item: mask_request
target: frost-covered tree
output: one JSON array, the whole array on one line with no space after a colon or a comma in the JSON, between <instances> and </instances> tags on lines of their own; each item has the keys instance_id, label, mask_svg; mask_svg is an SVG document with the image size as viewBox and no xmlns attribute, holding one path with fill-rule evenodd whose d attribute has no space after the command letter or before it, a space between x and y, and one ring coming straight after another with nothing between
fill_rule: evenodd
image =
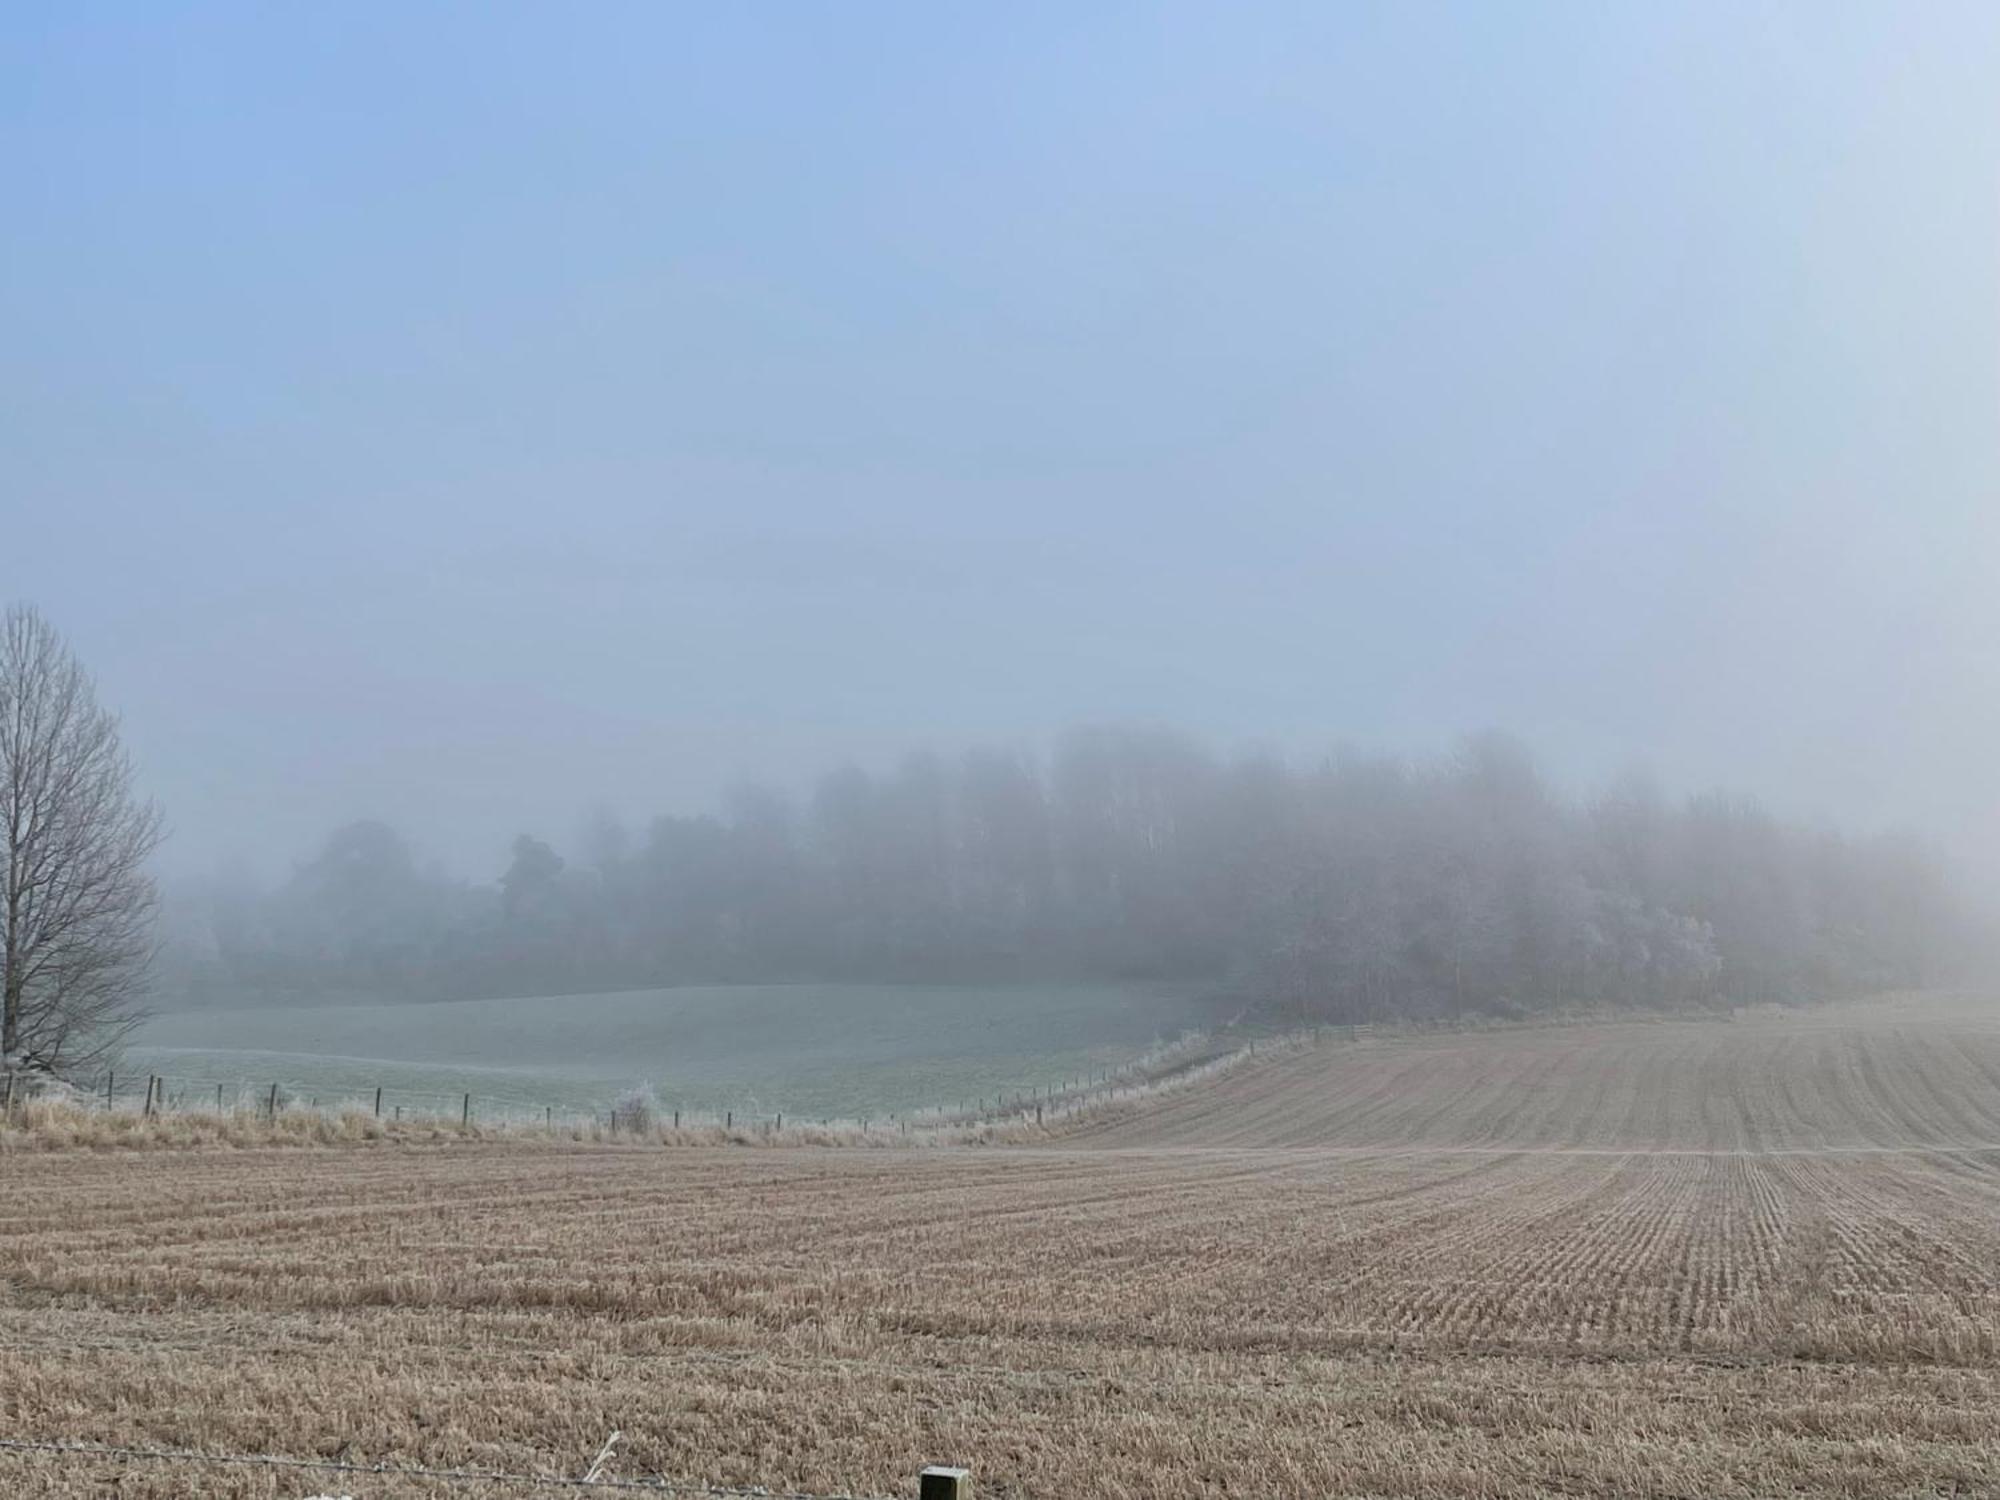
<instances>
[{"instance_id":1,"label":"frost-covered tree","mask_svg":"<svg viewBox=\"0 0 2000 1500\"><path fill-rule=\"evenodd\" d=\"M693 980L1169 977L1197 981L1294 1018L1339 1020L1814 998L1937 981L1965 947L1948 880L1923 848L1898 839L1853 840L1788 824L1739 799L1707 796L1677 804L1637 776L1582 804L1549 786L1522 745L1489 733L1429 761L1340 753L1307 768L1255 753L1229 762L1168 731L1101 728L1065 735L1047 758L1005 749L832 771L802 805L768 789L742 788L713 816L658 818L643 836L586 837L576 866L536 839L522 842L497 886L454 889L419 871L398 838L375 824L348 828L298 877L275 918L227 924L238 934L272 933L301 966L228 958L239 974L316 972L331 983L420 994L536 993Z\"/></svg>"},{"instance_id":2,"label":"frost-covered tree","mask_svg":"<svg viewBox=\"0 0 2000 1500\"><path fill-rule=\"evenodd\" d=\"M17 605L0 626L0 862L5 863L0 894L0 1046L5 1066L61 1073L85 1069L116 1044L138 1017L137 1002L152 949L156 891L145 867L161 836L160 814L133 794L131 762L122 746L117 717L99 705L92 681L55 629L32 608Z\"/></svg>"}]
</instances>

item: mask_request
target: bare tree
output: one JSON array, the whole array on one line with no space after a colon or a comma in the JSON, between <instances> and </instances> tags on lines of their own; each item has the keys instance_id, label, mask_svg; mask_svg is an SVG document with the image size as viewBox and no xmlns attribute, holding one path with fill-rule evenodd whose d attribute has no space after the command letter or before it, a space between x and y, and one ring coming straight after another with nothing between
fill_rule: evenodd
<instances>
[{"instance_id":1,"label":"bare tree","mask_svg":"<svg viewBox=\"0 0 2000 1500\"><path fill-rule=\"evenodd\" d=\"M133 797L131 763L121 744L118 718L98 705L93 683L60 636L32 607L10 608L0 632L0 863L4 865L4 954L0 954L0 1051L7 1067L74 1073L103 1058L139 1020L138 995L152 951L151 929L157 894L144 866L163 834L158 811Z\"/></svg>"}]
</instances>

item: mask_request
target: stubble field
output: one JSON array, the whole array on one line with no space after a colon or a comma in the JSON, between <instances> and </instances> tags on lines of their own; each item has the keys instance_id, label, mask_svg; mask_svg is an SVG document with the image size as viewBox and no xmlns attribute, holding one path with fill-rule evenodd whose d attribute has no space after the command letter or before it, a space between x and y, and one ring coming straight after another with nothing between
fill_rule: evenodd
<instances>
[{"instance_id":1,"label":"stubble field","mask_svg":"<svg viewBox=\"0 0 2000 1500\"><path fill-rule=\"evenodd\" d=\"M1025 1145L923 1149L664 1149L518 1143L0 1156L0 1438L576 1478L617 1429L610 1479L865 1495L909 1493L923 1463L965 1463L987 1496L2000 1494L2000 1021L1991 1010L1902 1004L1728 1022L1637 1024L1341 1043L1282 1053ZM534 1484L0 1449L0 1493L63 1495L523 1494Z\"/></svg>"}]
</instances>

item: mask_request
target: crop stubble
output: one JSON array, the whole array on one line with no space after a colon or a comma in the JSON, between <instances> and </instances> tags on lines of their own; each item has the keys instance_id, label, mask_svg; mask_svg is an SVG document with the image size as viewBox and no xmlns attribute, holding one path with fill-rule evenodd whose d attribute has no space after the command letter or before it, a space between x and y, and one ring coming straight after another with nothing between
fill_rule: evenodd
<instances>
[{"instance_id":1,"label":"crop stubble","mask_svg":"<svg viewBox=\"0 0 2000 1500\"><path fill-rule=\"evenodd\" d=\"M1327 1045L1271 1058L1029 1146L898 1151L613 1148L496 1142L307 1150L17 1154L0 1158L0 1435L578 1475L615 1427L615 1476L858 1493L902 1493L923 1462L967 1463L987 1494L1723 1495L2000 1493L2000 1029L1979 1012L1908 1003L1747 1021L1596 1026ZM466 1494L461 1484L0 1454L0 1487L11 1493L164 1495Z\"/></svg>"}]
</instances>

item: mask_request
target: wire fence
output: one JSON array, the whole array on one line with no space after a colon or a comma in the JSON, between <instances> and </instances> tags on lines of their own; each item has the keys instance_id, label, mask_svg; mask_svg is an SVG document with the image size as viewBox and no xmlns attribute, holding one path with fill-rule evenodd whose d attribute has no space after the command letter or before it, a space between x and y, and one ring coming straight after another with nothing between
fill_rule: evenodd
<instances>
[{"instance_id":1,"label":"wire fence","mask_svg":"<svg viewBox=\"0 0 2000 1500\"><path fill-rule=\"evenodd\" d=\"M737 1138L813 1129L875 1137L1060 1120L1120 1099L1138 1096L1255 1054L1259 1045L1305 1045L1333 1035L1353 1039L1376 1028L1323 1025L1248 1037L1192 1033L1120 1065L1084 1068L1053 1081L998 1088L912 1109L836 1116L776 1109L694 1107L657 1100L647 1091L629 1091L616 1101L579 1105L573 1098L553 1101L523 1093L433 1089L292 1077L270 1079L111 1071L75 1086L71 1102L109 1113L273 1119L281 1114L368 1115L391 1122L542 1128L561 1133L651 1134L663 1128ZM0 1122L9 1119L23 1079L11 1074L0 1080Z\"/></svg>"},{"instance_id":2,"label":"wire fence","mask_svg":"<svg viewBox=\"0 0 2000 1500\"><path fill-rule=\"evenodd\" d=\"M615 1105L587 1109L568 1099L559 1103L521 1093L433 1089L383 1084L354 1085L293 1077L270 1079L114 1071L77 1085L76 1102L111 1111L214 1115L261 1114L303 1109L335 1112L360 1111L386 1118L457 1119L469 1116L487 1123L579 1125L604 1124Z\"/></svg>"},{"instance_id":3,"label":"wire fence","mask_svg":"<svg viewBox=\"0 0 2000 1500\"><path fill-rule=\"evenodd\" d=\"M0 1437L0 1452L123 1465L156 1464L267 1469L348 1477L427 1480L448 1484L524 1490L583 1489L738 1500L879 1500L854 1494L691 1483L663 1478L620 1479L602 1472L620 1435L616 1433L581 1475L203 1450L38 1438ZM306 1084L276 1080L266 1083L165 1074L127 1075L122 1096L119 1075L109 1072L86 1090L83 1101L105 1109L159 1113L276 1113L281 1110L367 1108L380 1118L388 1112L447 1117L455 1111L463 1122L501 1120L618 1127L618 1109L583 1111L515 1096L378 1087L366 1098L349 1089L324 1101ZM1121 1066L1086 1070L1052 1084L1005 1090L885 1118L906 1128L913 1120L938 1125L995 1119L1043 1119L1049 1110L1068 1113L1181 1078L1192 1078L1256 1052L1256 1039L1243 1048L1218 1050L1212 1038L1188 1039ZM751 1115L728 1110L693 1112L667 1106L659 1112L677 1125L783 1129L785 1114ZM918 1475L919 1500L961 1500L970 1493L967 1471L934 1466ZM1317 1043L1330 1029L1323 1027L1262 1038L1268 1045ZM6 1081L6 1109L14 1105L14 1079ZM870 1124L866 1116L857 1121L822 1120L822 1125Z\"/></svg>"},{"instance_id":4,"label":"wire fence","mask_svg":"<svg viewBox=\"0 0 2000 1500\"><path fill-rule=\"evenodd\" d=\"M662 1478L618 1479L601 1472L611 1444L583 1476L482 1469L111 1444L55 1439L0 1438L0 1451L117 1463L262 1468L333 1475L434 1480L445 1483L523 1489L595 1489L729 1500L881 1500L858 1495L683 1483ZM517 1120L618 1127L618 1110L580 1111L517 1097L377 1087L370 1098L320 1099L305 1086L160 1074L129 1075L123 1097L116 1073L107 1073L85 1096L99 1107L158 1113L252 1113L284 1110L369 1108L377 1116L430 1104L430 1117L450 1116L453 1102L462 1121ZM1035 1085L886 1117L893 1124L926 1123L940 1125L995 1119L1043 1119L1051 1108L1061 1114L1146 1091L1177 1078L1192 1078L1256 1052L1257 1040L1240 1049L1217 1050L1207 1038L1166 1047L1126 1065L1085 1071L1051 1085ZM733 1110L690 1112L668 1107L674 1125L783 1129L784 1113L739 1116ZM932 1468L919 1475L919 1497L961 1497L970 1493L965 1470ZM1318 1042L1331 1028L1320 1027L1262 1038L1267 1043L1299 1045ZM9 1078L6 1105L11 1112L15 1095ZM143 1075L143 1094L132 1085ZM1356 1028L1340 1028L1352 1039Z\"/></svg>"},{"instance_id":5,"label":"wire fence","mask_svg":"<svg viewBox=\"0 0 2000 1500\"><path fill-rule=\"evenodd\" d=\"M390 1085L343 1089L296 1078L259 1081L154 1073L112 1074L79 1087L76 1102L109 1111L143 1114L273 1115L285 1111L360 1112L391 1120L455 1120L466 1123L636 1130L657 1124L694 1130L777 1130L815 1127L866 1131L928 1128L1027 1114L1136 1084L1140 1075L1125 1069L1104 1069L1060 1083L973 1095L951 1104L836 1116L777 1109L696 1108L645 1098L584 1108L569 1100L557 1103L517 1094L417 1089Z\"/></svg>"},{"instance_id":6,"label":"wire fence","mask_svg":"<svg viewBox=\"0 0 2000 1500\"><path fill-rule=\"evenodd\" d=\"M599 1453L597 1464L580 1476L537 1474L493 1469L447 1468L388 1462L367 1463L336 1459L105 1444L67 1440L0 1438L0 1452L33 1453L123 1463L166 1463L219 1467L247 1467L386 1478L423 1478L463 1484L548 1489L593 1489L677 1496L723 1497L733 1500L881 1500L885 1497L696 1484L660 1479L620 1479L597 1472L609 1451Z\"/></svg>"}]
</instances>

